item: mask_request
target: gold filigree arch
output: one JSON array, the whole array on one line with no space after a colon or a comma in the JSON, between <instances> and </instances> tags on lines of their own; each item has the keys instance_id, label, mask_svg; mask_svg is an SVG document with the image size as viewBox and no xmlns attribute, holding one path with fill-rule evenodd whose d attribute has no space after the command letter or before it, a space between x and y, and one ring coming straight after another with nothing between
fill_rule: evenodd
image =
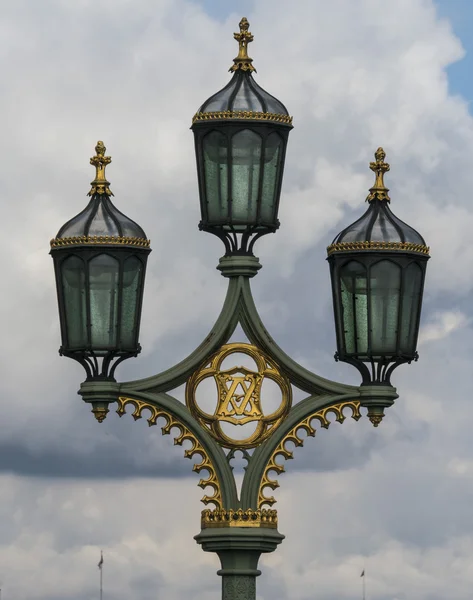
<instances>
[{"instance_id":1,"label":"gold filigree arch","mask_svg":"<svg viewBox=\"0 0 473 600\"><path fill-rule=\"evenodd\" d=\"M206 479L200 479L198 486L204 489L208 487L212 488L214 492L212 496L205 495L201 500L205 505L214 504L217 510L223 510L222 495L216 471L208 454L195 435L180 421L167 411L157 407L148 402L128 397L122 396L118 398L118 406L117 413L121 418L126 412L126 406L133 405L135 409L131 416L136 420L142 419L144 410L150 411L150 415L147 421L149 426L153 426L157 425L157 420L161 417L165 419L166 423L161 429L163 435L170 435L173 428L177 428L180 432L178 436L174 438L174 444L181 446L186 441L191 441L192 447L184 451L185 458L192 459L196 454L202 457L202 462L194 464L193 470L198 473L206 469L209 475Z\"/></svg>"},{"instance_id":2,"label":"gold filigree arch","mask_svg":"<svg viewBox=\"0 0 473 600\"><path fill-rule=\"evenodd\" d=\"M335 421L342 423L346 418L343 412L345 408L351 409L351 417L357 421L361 417L359 401L344 401L317 411L302 420L289 431L275 449L265 467L259 488L258 497L258 509L262 509L266 505L271 506L276 503L274 496L266 497L263 489L268 488L274 490L278 488L279 484L277 480L269 478L269 472L274 471L278 476L285 471L285 466L275 461L279 455L286 460L293 458L293 451L285 447L288 442L292 442L295 447L303 446L304 441L298 434L299 430L304 430L308 436L314 437L316 433L316 429L312 426L312 420L317 420L320 426L327 430L331 422L327 417L331 412L335 417Z\"/></svg>"}]
</instances>

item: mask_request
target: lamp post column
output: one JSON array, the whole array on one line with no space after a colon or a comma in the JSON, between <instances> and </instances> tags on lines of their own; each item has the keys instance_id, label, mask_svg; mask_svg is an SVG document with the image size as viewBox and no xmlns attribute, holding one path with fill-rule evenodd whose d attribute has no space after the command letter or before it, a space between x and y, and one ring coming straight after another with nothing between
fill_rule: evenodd
<instances>
[{"instance_id":1,"label":"lamp post column","mask_svg":"<svg viewBox=\"0 0 473 600\"><path fill-rule=\"evenodd\" d=\"M194 538L201 545L204 551L218 553L222 568L216 573L222 577L222 600L256 600L256 577L262 573L258 568L259 559L262 553L273 552L285 537L274 529L258 527L223 527L203 529L201 533Z\"/></svg>"}]
</instances>

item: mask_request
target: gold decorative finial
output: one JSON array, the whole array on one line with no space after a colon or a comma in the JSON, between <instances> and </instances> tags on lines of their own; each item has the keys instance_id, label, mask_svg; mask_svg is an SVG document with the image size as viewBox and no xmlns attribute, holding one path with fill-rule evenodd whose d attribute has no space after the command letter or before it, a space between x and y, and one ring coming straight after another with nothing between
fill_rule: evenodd
<instances>
[{"instance_id":1,"label":"gold decorative finial","mask_svg":"<svg viewBox=\"0 0 473 600\"><path fill-rule=\"evenodd\" d=\"M249 43L253 41L254 37L249 30L249 23L246 17L243 17L239 23L240 33L234 33L234 38L239 44L239 51L238 56L234 59L234 63L229 70L232 71L242 70L251 72L256 70L252 64L253 59L248 56L247 47Z\"/></svg>"},{"instance_id":2,"label":"gold decorative finial","mask_svg":"<svg viewBox=\"0 0 473 600\"><path fill-rule=\"evenodd\" d=\"M102 423L106 417L109 411L108 406L108 404L104 402L92 402L92 409L91 411L94 415L96 419L99 423Z\"/></svg>"},{"instance_id":3,"label":"gold decorative finial","mask_svg":"<svg viewBox=\"0 0 473 600\"><path fill-rule=\"evenodd\" d=\"M110 196L114 196L109 187L110 184L105 177L105 169L107 165L111 163L111 156L105 156L106 147L102 141L98 141L95 147L96 155L90 159L90 164L96 167L96 175L94 180L91 184L91 189L87 195L91 196L94 194L105 194Z\"/></svg>"},{"instance_id":4,"label":"gold decorative finial","mask_svg":"<svg viewBox=\"0 0 473 600\"><path fill-rule=\"evenodd\" d=\"M390 165L384 161L386 154L382 147L379 147L375 153L375 162L370 162L370 168L376 175L375 185L371 189L366 201L371 202L377 199L378 200L390 202L390 198L388 194L389 189L385 187L384 180L384 174L390 170Z\"/></svg>"}]
</instances>

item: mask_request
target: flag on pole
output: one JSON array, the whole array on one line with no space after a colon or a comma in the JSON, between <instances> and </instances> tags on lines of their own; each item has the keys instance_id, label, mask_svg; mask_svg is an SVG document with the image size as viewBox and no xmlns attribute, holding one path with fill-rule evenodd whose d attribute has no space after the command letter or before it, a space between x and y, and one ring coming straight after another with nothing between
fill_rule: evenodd
<instances>
[{"instance_id":1,"label":"flag on pole","mask_svg":"<svg viewBox=\"0 0 473 600\"><path fill-rule=\"evenodd\" d=\"M104 562L103 557L103 553L101 550L101 556L100 560L98 564L98 568L101 569L102 569L102 566Z\"/></svg>"},{"instance_id":2,"label":"flag on pole","mask_svg":"<svg viewBox=\"0 0 473 600\"><path fill-rule=\"evenodd\" d=\"M364 577L365 575L365 570L363 570L360 576L360 577Z\"/></svg>"}]
</instances>

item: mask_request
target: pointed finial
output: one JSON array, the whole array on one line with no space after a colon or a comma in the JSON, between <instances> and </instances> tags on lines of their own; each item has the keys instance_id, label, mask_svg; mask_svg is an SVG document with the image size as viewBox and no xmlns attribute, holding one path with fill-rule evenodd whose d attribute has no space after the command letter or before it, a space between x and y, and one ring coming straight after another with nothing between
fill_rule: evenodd
<instances>
[{"instance_id":1,"label":"pointed finial","mask_svg":"<svg viewBox=\"0 0 473 600\"><path fill-rule=\"evenodd\" d=\"M234 59L234 63L228 71L233 71L242 70L251 72L256 70L252 64L252 58L248 57L247 48L248 44L253 41L254 37L249 30L249 23L246 17L243 17L239 23L240 33L234 33L234 38L239 44L239 51L238 56Z\"/></svg>"},{"instance_id":2,"label":"pointed finial","mask_svg":"<svg viewBox=\"0 0 473 600\"><path fill-rule=\"evenodd\" d=\"M371 202L377 199L378 200L390 202L390 198L388 194L389 189L385 187L384 180L384 174L390 170L390 165L384 161L386 154L382 147L379 147L375 153L375 162L370 163L370 168L376 175L375 185L371 189L366 201Z\"/></svg>"},{"instance_id":3,"label":"pointed finial","mask_svg":"<svg viewBox=\"0 0 473 600\"><path fill-rule=\"evenodd\" d=\"M90 159L90 164L96 167L96 175L94 180L91 184L91 189L88 194L90 196L97 194L105 194L110 196L114 196L109 187L110 184L105 177L105 169L107 165L111 163L111 156L105 156L106 148L103 141L98 141L95 147L96 155Z\"/></svg>"}]
</instances>

